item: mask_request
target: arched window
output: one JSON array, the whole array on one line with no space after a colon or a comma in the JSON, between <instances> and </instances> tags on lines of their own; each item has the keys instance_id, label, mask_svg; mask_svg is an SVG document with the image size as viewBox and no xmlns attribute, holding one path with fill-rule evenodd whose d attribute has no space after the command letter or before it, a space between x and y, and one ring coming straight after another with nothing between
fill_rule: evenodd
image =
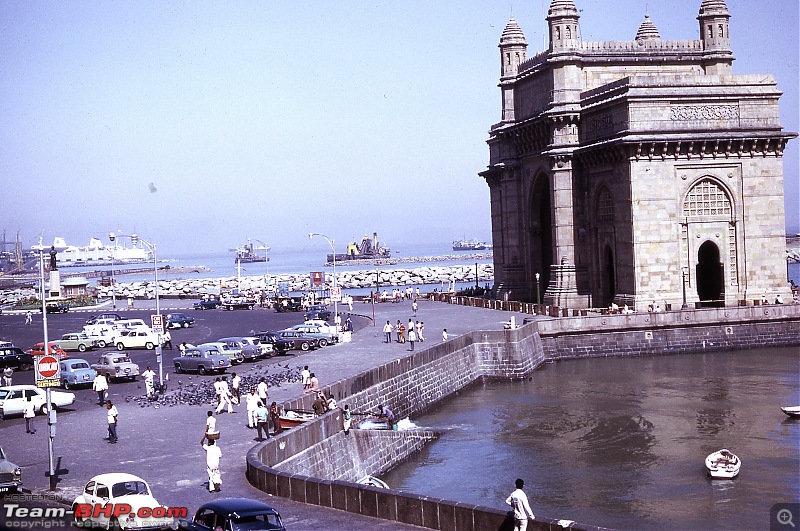
<instances>
[{"instance_id":1,"label":"arched window","mask_svg":"<svg viewBox=\"0 0 800 531\"><path fill-rule=\"evenodd\" d=\"M613 197L607 187L603 186L598 193L597 200L596 217L598 222L605 223L614 221L614 210Z\"/></svg>"},{"instance_id":2,"label":"arched window","mask_svg":"<svg viewBox=\"0 0 800 531\"><path fill-rule=\"evenodd\" d=\"M571 32L571 28L568 24L566 27L566 39L569 40L572 38Z\"/></svg>"},{"instance_id":3,"label":"arched window","mask_svg":"<svg viewBox=\"0 0 800 531\"><path fill-rule=\"evenodd\" d=\"M721 38L725 37L724 36L723 26L724 25L720 24L718 26L718 36Z\"/></svg>"},{"instance_id":4,"label":"arched window","mask_svg":"<svg viewBox=\"0 0 800 531\"><path fill-rule=\"evenodd\" d=\"M703 179L692 187L686 197L684 204L683 213L684 217L730 215L732 210L731 203L728 195L722 187L711 179Z\"/></svg>"}]
</instances>

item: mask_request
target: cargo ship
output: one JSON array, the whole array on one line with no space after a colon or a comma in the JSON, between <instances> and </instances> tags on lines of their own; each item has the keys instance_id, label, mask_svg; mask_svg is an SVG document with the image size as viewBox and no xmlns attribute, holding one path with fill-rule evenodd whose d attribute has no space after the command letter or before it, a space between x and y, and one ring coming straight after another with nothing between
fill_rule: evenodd
<instances>
[{"instance_id":1,"label":"cargo ship","mask_svg":"<svg viewBox=\"0 0 800 531\"><path fill-rule=\"evenodd\" d=\"M382 259L391 258L391 252L389 248L380 244L378 240L377 233L373 233L372 238L365 236L362 238L360 243L352 242L347 246L346 253L339 253L335 254L335 261ZM334 254L327 254L327 262L330 263L334 261Z\"/></svg>"},{"instance_id":2,"label":"cargo ship","mask_svg":"<svg viewBox=\"0 0 800 531\"><path fill-rule=\"evenodd\" d=\"M267 262L268 260L267 253L270 248L263 245L259 247L255 247L252 242L249 241L241 247L234 250L236 254L235 263L252 263ZM255 251L264 251L264 256L260 255Z\"/></svg>"},{"instance_id":3,"label":"cargo ship","mask_svg":"<svg viewBox=\"0 0 800 531\"><path fill-rule=\"evenodd\" d=\"M453 241L452 249L455 251L466 251L485 250L490 247L486 242L482 242L476 239L470 240L457 240Z\"/></svg>"}]
</instances>

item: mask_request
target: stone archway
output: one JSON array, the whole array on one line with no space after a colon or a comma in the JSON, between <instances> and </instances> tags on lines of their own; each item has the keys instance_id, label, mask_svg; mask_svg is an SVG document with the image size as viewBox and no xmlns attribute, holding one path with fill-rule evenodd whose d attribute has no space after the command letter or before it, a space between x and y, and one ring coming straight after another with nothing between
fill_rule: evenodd
<instances>
[{"instance_id":1,"label":"stone archway","mask_svg":"<svg viewBox=\"0 0 800 531\"><path fill-rule=\"evenodd\" d=\"M699 247L697 255L696 274L697 295L702 306L719 306L724 305L724 266L721 261L719 248L713 241L706 241Z\"/></svg>"},{"instance_id":2,"label":"stone archway","mask_svg":"<svg viewBox=\"0 0 800 531\"><path fill-rule=\"evenodd\" d=\"M543 303L544 294L550 282L550 272L553 261L552 209L550 183L547 175L540 173L536 177L531 194L530 222L531 232L529 271L531 279L535 279L535 274L540 273L540 291ZM532 300L536 302L536 293L534 290ZM534 284L533 289L537 289Z\"/></svg>"}]
</instances>

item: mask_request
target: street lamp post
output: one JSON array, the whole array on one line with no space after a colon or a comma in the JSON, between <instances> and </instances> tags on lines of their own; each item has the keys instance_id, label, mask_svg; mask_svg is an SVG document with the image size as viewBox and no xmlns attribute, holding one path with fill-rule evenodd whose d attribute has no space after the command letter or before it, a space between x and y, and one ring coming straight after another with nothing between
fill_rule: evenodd
<instances>
[{"instance_id":1,"label":"street lamp post","mask_svg":"<svg viewBox=\"0 0 800 531\"><path fill-rule=\"evenodd\" d=\"M537 288L537 309L536 313L539 314L541 311L541 305L540 284L540 273L536 272L535 276Z\"/></svg>"},{"instance_id":2,"label":"street lamp post","mask_svg":"<svg viewBox=\"0 0 800 531\"><path fill-rule=\"evenodd\" d=\"M49 467L49 475L50 491L56 491L56 484L53 445L55 435L54 416L55 413L52 406L52 399L51 388L48 384L46 388L46 406L48 413L48 445ZM43 322L43 350L44 356L50 355L46 304L46 294L43 251L44 247L42 243L44 230L40 238L38 247L40 262L41 298ZM34 376L35 381L37 376Z\"/></svg>"},{"instance_id":3,"label":"street lamp post","mask_svg":"<svg viewBox=\"0 0 800 531\"><path fill-rule=\"evenodd\" d=\"M683 300L681 309L684 310L688 308L686 294L686 286L687 274L688 272L686 267L681 267L682 279L682 294Z\"/></svg>"},{"instance_id":4,"label":"street lamp post","mask_svg":"<svg viewBox=\"0 0 800 531\"><path fill-rule=\"evenodd\" d=\"M325 235L320 233L309 233L309 237L311 240L315 236L319 236L324 238L328 242L330 246L332 251L333 263L333 286L335 292L337 285L336 270L336 261L335 246L334 241ZM334 300L334 322L338 332L339 321L338 306L338 292L337 297L333 298Z\"/></svg>"},{"instance_id":5,"label":"street lamp post","mask_svg":"<svg viewBox=\"0 0 800 531\"><path fill-rule=\"evenodd\" d=\"M161 324L157 329L157 339L156 354L159 367L159 381L160 385L164 385L163 371L162 348L161 344L162 340L163 324L160 311L159 287L157 270L157 254L156 245L141 238L136 234L127 235L119 234L118 236L130 237L133 246L140 242L144 245L151 251L153 256L154 278L154 286L156 305L156 312L159 317L158 319ZM109 237L113 243L118 235L110 232Z\"/></svg>"},{"instance_id":6,"label":"street lamp post","mask_svg":"<svg viewBox=\"0 0 800 531\"><path fill-rule=\"evenodd\" d=\"M115 311L117 307L116 302L115 284L114 269L115 248L111 248L111 276L112 298L112 306ZM109 235L109 240L113 243L115 240L115 236L112 231Z\"/></svg>"}]
</instances>

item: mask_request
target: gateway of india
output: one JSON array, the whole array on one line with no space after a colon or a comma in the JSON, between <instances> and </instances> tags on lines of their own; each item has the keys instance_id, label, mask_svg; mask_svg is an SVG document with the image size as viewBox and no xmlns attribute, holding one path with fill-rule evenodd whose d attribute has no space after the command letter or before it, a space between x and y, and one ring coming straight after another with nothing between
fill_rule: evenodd
<instances>
[{"instance_id":1,"label":"gateway of india","mask_svg":"<svg viewBox=\"0 0 800 531\"><path fill-rule=\"evenodd\" d=\"M528 58L526 38L512 15L500 38L502 119L490 129L488 169L480 173L490 188L496 296L572 308L607 307L613 303L643 311L654 301L660 306L682 307L735 305L761 298L791 300L787 279L782 156L787 142L798 135L781 130L778 107L781 94L772 75L733 75L729 9L724 0L702 0L699 11L699 40L664 40L647 14L632 41L587 42L580 39L579 12L573 0L552 0L548 10L549 48Z\"/></svg>"}]
</instances>

